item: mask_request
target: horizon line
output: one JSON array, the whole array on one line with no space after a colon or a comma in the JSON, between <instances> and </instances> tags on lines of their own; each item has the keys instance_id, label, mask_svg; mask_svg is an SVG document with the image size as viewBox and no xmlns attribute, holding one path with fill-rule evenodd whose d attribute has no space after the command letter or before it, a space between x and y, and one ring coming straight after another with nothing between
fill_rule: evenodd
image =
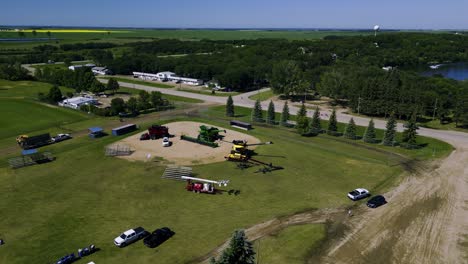
<instances>
[{"instance_id":1,"label":"horizon line","mask_svg":"<svg viewBox=\"0 0 468 264\"><path fill-rule=\"evenodd\" d=\"M32 29L37 28L78 28L101 29L140 29L149 30L147 29L160 30L301 30L308 31L306 30L327 31L374 31L371 27L367 28L355 27L357 28L349 27L278 27L174 27L164 26L160 27L144 26L77 26L55 25L10 25L6 24L4 25L0 25L0 28L11 28L11 27ZM404 30L413 31L467 31L468 29L454 28L441 28L437 29L433 28L381 28L380 31L406 31Z\"/></svg>"}]
</instances>

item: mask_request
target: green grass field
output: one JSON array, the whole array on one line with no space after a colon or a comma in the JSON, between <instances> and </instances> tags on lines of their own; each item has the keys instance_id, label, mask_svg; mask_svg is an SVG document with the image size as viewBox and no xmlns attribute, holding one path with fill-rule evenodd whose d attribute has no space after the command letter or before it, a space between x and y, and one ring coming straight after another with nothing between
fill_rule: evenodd
<instances>
[{"instance_id":1,"label":"green grass field","mask_svg":"<svg viewBox=\"0 0 468 264\"><path fill-rule=\"evenodd\" d=\"M300 264L307 263L308 258L320 244L320 243L325 237L326 230L324 225L317 224L313 225L310 224L306 225L301 225L288 227L277 234L274 234L263 238L256 241L254 245L259 263L280 264L286 263L291 264Z\"/></svg>"},{"instance_id":2,"label":"green grass field","mask_svg":"<svg viewBox=\"0 0 468 264\"><path fill-rule=\"evenodd\" d=\"M104 147L122 138L109 136L94 140L84 136L45 147L40 150L50 150L58 158L50 163L13 170L7 167L6 158L0 152L0 235L6 242L0 255L0 263L50 263L62 256L92 243L102 250L81 262L114 263L123 261L133 263L186 263L207 253L227 239L235 229L244 228L277 217L316 208L344 207L354 204L346 198L346 192L359 186L366 187L375 193L385 191L399 181L402 170L393 154L374 149L371 145L352 144L326 136L308 138L299 136L294 130L257 126L254 130L247 132L263 141L274 141L273 145L261 146L256 149L256 159L282 166L283 170L265 174L254 172L261 167L239 170L235 163L225 162L193 166L194 174L203 178L231 180L229 186L222 189L237 189L241 193L236 196L225 193L217 195L195 194L184 190L185 183L161 179L164 167L155 162L134 162L104 156ZM309 250L315 248L324 235L324 227L320 225L287 228L275 237L263 238L266 252L276 252L267 258L272 263L299 262ZM176 232L175 236L156 249L147 249L141 241L121 249L114 246L112 241L121 231L141 225L150 230L167 225ZM203 113L206 117L189 119L228 128L228 121L221 118L224 114L218 106ZM75 129L84 129L93 124L102 124L105 120L92 118L66 125ZM27 94L20 83L10 83L1 83L9 87L9 94ZM47 115L41 122L55 122L56 117ZM32 130L38 121L36 117L28 120ZM414 150L423 157L431 155L421 150ZM298 252L296 260L287 256L292 252ZM16 122L7 116L8 124ZM248 111L237 108L236 112ZM30 90L41 90L36 87Z\"/></svg>"},{"instance_id":3,"label":"green grass field","mask_svg":"<svg viewBox=\"0 0 468 264\"><path fill-rule=\"evenodd\" d=\"M253 95L249 97L249 99L256 100L264 101L269 99L276 95L271 91L273 90L267 90L269 91L260 92Z\"/></svg>"},{"instance_id":4,"label":"green grass field","mask_svg":"<svg viewBox=\"0 0 468 264\"><path fill-rule=\"evenodd\" d=\"M76 122L82 121L88 119L86 114L68 109L62 108L40 103L32 99L40 92L47 93L51 86L49 84L34 82L12 82L0 80L0 111L4 117L0 119L0 140L9 137L15 137L21 134L25 134L46 129L53 127L59 127ZM62 88L64 92L70 90Z\"/></svg>"}]
</instances>

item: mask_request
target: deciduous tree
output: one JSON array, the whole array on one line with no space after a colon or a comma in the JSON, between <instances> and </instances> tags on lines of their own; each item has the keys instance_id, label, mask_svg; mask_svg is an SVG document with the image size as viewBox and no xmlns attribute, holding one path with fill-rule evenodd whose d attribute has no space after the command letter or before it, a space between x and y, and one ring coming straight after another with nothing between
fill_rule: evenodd
<instances>
[{"instance_id":1,"label":"deciduous tree","mask_svg":"<svg viewBox=\"0 0 468 264\"><path fill-rule=\"evenodd\" d=\"M115 78L110 78L108 81L106 89L109 90L113 91L114 95L115 93L120 87L120 86L117 80L113 79Z\"/></svg>"}]
</instances>

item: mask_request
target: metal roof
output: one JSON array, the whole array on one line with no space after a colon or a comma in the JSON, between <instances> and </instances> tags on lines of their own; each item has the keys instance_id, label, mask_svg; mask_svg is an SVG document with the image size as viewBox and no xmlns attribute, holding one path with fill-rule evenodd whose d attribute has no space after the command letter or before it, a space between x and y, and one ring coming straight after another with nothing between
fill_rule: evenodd
<instances>
[{"instance_id":1,"label":"metal roof","mask_svg":"<svg viewBox=\"0 0 468 264\"><path fill-rule=\"evenodd\" d=\"M92 127L88 129L90 130L89 131L92 133L102 132L104 130L100 127Z\"/></svg>"},{"instance_id":2,"label":"metal roof","mask_svg":"<svg viewBox=\"0 0 468 264\"><path fill-rule=\"evenodd\" d=\"M29 155L34 154L38 152L37 149L31 149L27 150L23 150L22 152L22 155Z\"/></svg>"}]
</instances>

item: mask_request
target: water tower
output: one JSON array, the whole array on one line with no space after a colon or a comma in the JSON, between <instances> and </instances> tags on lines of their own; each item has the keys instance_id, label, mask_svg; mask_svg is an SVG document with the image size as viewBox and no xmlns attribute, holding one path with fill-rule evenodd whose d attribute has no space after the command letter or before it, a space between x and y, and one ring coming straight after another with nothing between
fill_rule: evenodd
<instances>
[{"instance_id":1,"label":"water tower","mask_svg":"<svg viewBox=\"0 0 468 264\"><path fill-rule=\"evenodd\" d=\"M380 26L379 25L375 25L373 29L374 29L374 35L376 38L377 33L380 29Z\"/></svg>"}]
</instances>

